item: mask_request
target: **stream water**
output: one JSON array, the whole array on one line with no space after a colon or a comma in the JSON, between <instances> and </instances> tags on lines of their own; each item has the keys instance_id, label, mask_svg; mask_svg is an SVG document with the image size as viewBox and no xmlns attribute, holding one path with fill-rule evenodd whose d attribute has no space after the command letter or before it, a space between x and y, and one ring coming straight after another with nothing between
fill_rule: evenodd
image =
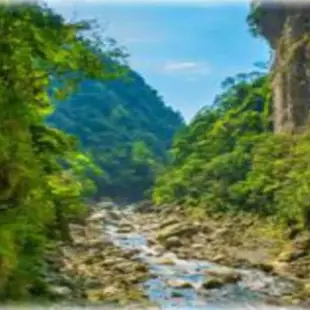
<instances>
[{"instance_id":1,"label":"stream water","mask_svg":"<svg viewBox=\"0 0 310 310\"><path fill-rule=\"evenodd\" d=\"M254 270L238 270L242 275L242 280L237 283L225 285L219 289L206 290L202 288L202 284L206 279L206 269L222 269L226 267L213 264L206 261L190 260L179 259L173 252L166 252L162 255L153 248L147 245L146 239L141 233L137 232L123 234L119 233L116 226L110 225L105 226L106 233L115 244L124 249L134 249L139 250L137 255L140 259L148 264L151 272L154 277L143 284L144 289L151 301L158 305L160 309L204 309L209 310L232 309L290 309L286 307L264 305L264 297L269 296L277 297L292 289L292 285L288 282L278 278L269 276L262 272ZM173 283L189 283L190 288L179 288L175 285L168 284ZM159 258L168 258L173 261L173 264L163 264Z\"/></svg>"}]
</instances>

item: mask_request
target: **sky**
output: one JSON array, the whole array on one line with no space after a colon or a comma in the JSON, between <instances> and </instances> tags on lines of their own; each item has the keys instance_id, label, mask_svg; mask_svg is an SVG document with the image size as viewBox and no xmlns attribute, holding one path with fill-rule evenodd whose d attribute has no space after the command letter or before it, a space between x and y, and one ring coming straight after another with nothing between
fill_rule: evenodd
<instances>
[{"instance_id":1,"label":"sky","mask_svg":"<svg viewBox=\"0 0 310 310\"><path fill-rule=\"evenodd\" d=\"M84 19L96 19L104 30L103 35L110 36L126 47L130 55L129 63L134 70L141 74L148 84L159 92L166 104L181 112L187 122L203 107L212 103L216 95L221 92L221 83L226 77L241 73L246 73L256 69L255 63L268 61L270 57L270 48L263 38L253 38L248 29L246 18L249 11L249 3L245 1L189 2L170 2L151 0L147 2L118 1L82 0L48 0L49 5L67 18Z\"/></svg>"}]
</instances>

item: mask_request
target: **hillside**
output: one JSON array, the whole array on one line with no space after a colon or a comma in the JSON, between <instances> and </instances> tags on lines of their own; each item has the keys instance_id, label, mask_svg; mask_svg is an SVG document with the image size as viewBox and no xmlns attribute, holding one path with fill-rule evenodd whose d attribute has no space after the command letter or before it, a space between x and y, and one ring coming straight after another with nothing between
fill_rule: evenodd
<instances>
[{"instance_id":1,"label":"hillside","mask_svg":"<svg viewBox=\"0 0 310 310\"><path fill-rule=\"evenodd\" d=\"M270 73L266 74L242 74L233 79L229 78L224 84L223 92L217 97L213 105L201 110L183 132L178 134L174 140L172 149L173 159L165 171L157 178L153 196L154 201L158 204L169 203L177 203L201 215L227 214L225 215L248 214L270 220L293 236L302 231L309 230L310 219L308 161L310 152L309 145L309 131L294 135L290 133L274 133L274 125L272 111L274 109L270 84Z\"/></svg>"},{"instance_id":2,"label":"hillside","mask_svg":"<svg viewBox=\"0 0 310 310\"><path fill-rule=\"evenodd\" d=\"M223 84L223 92L216 99L213 105L202 109L184 131L176 137L172 148L173 160L169 168L158 178L154 194L155 201L159 203L175 202L194 207L200 207L205 211L211 212L232 210L236 208L249 208L240 201L247 196L240 192L239 183L245 179L251 166L251 158L252 150L257 141L263 139L263 135L271 130L270 116L270 106L268 80L265 75L258 73L242 74L234 78L227 79Z\"/></svg>"},{"instance_id":3,"label":"hillside","mask_svg":"<svg viewBox=\"0 0 310 310\"><path fill-rule=\"evenodd\" d=\"M107 196L116 199L137 200L143 198L145 192L152 186L155 172L168 160L167 150L171 145L172 139L177 130L184 124L181 116L166 105L156 92L147 84L140 75L130 69L127 74L118 79L104 83L91 80L82 82L79 89L67 101L58 103L55 113L48 118L49 124L76 136L80 139L82 148L90 152L98 165L103 170L104 175L95 177L98 189L96 197Z\"/></svg>"}]
</instances>

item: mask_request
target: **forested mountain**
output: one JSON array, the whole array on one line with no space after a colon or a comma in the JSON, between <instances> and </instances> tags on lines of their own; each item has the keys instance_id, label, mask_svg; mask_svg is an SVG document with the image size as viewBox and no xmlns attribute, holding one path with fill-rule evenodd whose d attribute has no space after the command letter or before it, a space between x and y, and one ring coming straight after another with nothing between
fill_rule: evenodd
<instances>
[{"instance_id":1,"label":"forested mountain","mask_svg":"<svg viewBox=\"0 0 310 310\"><path fill-rule=\"evenodd\" d=\"M97 192L96 197L107 196L117 199L126 199L126 201L142 199L147 190L151 188L154 179L154 175L162 165L167 163L168 158L167 151L171 144L173 136L183 125L183 120L179 113L174 112L170 107L166 106L155 90L145 83L142 77L128 68L127 73L115 80L103 83L93 80L86 80L81 83L79 89L66 101L56 103L56 111L48 119L49 124L65 131L78 137L81 143L81 148L89 152L103 172L102 176L94 176L97 186Z\"/></svg>"}]
</instances>

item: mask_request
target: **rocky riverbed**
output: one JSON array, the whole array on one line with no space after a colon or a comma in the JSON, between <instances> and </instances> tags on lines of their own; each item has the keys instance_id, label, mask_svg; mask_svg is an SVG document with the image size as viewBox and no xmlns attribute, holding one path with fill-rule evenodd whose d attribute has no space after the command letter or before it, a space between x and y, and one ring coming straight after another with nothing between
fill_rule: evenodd
<instances>
[{"instance_id":1,"label":"rocky riverbed","mask_svg":"<svg viewBox=\"0 0 310 310\"><path fill-rule=\"evenodd\" d=\"M286 255L282 254L281 268L279 268L280 260L272 261L266 246L259 251L259 247L246 250L247 242L242 247L242 240L233 241L236 237L228 223L218 223L210 220L206 221L192 220L178 207L164 207L160 209L149 207L120 209L108 203L97 204L97 206L84 225L71 225L72 245L59 245L59 253L49 258L56 271L55 278L51 277L49 289L52 294L65 300L75 302L80 301L85 303L118 305L135 302L134 307L150 308L159 309L224 309L229 304L230 309L273 309L264 306L274 304L296 304L310 308L307 304L306 291L309 287L307 280L299 278L292 272L283 273Z\"/></svg>"},{"instance_id":2,"label":"rocky riverbed","mask_svg":"<svg viewBox=\"0 0 310 310\"><path fill-rule=\"evenodd\" d=\"M193 259L206 261L227 266L246 273L250 276L247 281L252 288L264 295L267 302L282 304L283 303L304 304L309 309L310 289L310 234L297 235L289 241L281 238L272 237L258 230L251 218L240 217L212 219L204 217L200 220L195 220L180 207L176 206L163 206L159 208L152 207L148 209L145 205L140 211L135 213L132 220L140 232L146 236L149 244L156 247L162 251L173 251L179 258L188 260ZM264 279L263 282L257 279ZM291 285L291 289L287 288Z\"/></svg>"},{"instance_id":3,"label":"rocky riverbed","mask_svg":"<svg viewBox=\"0 0 310 310\"><path fill-rule=\"evenodd\" d=\"M47 260L49 264L46 279L48 285L47 289L50 295L55 301L62 300L66 302L79 303L102 304L102 301L111 305L120 304L125 304L131 301L137 301L142 302L147 300L145 293L138 284L147 280L150 276L147 264L136 257L137 250L133 249L124 250L114 244L107 236L104 232L104 226L107 220L121 222L120 214L116 211L107 213L104 209L93 213L87 220L85 225L72 224L70 227L70 234L73 241L72 244L59 244L56 251L54 249L47 253Z\"/></svg>"}]
</instances>

